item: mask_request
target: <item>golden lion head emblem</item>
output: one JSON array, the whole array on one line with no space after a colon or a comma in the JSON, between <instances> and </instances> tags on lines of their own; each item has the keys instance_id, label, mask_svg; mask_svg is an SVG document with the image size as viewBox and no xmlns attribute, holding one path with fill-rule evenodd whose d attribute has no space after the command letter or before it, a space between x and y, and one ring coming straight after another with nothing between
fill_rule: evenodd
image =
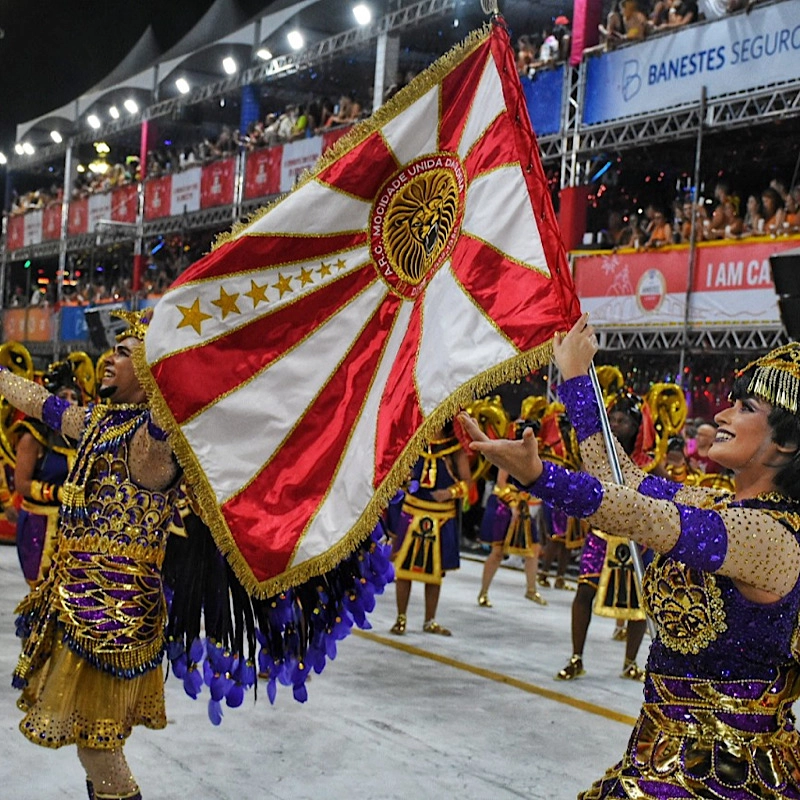
<instances>
[{"instance_id":1,"label":"golden lion head emblem","mask_svg":"<svg viewBox=\"0 0 800 800\"><path fill-rule=\"evenodd\" d=\"M454 176L450 170L431 170L420 175L405 186L394 196L387 212L385 243L388 257L398 275L404 280L413 285L419 284L445 248L457 219L459 199L458 187Z\"/></svg>"}]
</instances>

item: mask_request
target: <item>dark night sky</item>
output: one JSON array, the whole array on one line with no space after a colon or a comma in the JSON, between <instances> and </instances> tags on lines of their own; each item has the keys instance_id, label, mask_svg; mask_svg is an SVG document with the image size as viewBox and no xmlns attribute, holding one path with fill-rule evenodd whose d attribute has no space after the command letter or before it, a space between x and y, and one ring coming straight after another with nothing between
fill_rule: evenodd
<instances>
[{"instance_id":1,"label":"dark night sky","mask_svg":"<svg viewBox=\"0 0 800 800\"><path fill-rule=\"evenodd\" d=\"M68 102L97 83L121 61L151 22L160 45L165 50L179 40L201 17L214 0L43 0L0 0L0 25L5 35L0 41L0 150L7 154L12 147L17 124L41 115ZM237 0L239 6L249 14L254 14L270 5L269 0Z\"/></svg>"}]
</instances>

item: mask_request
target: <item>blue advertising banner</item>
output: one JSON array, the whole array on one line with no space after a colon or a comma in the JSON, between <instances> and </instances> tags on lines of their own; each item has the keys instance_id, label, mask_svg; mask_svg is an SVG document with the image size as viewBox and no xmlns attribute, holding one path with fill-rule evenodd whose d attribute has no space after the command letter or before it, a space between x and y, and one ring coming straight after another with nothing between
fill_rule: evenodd
<instances>
[{"instance_id":1,"label":"blue advertising banner","mask_svg":"<svg viewBox=\"0 0 800 800\"><path fill-rule=\"evenodd\" d=\"M521 79L526 102L533 129L537 136L545 136L559 133L561 128L561 114L564 79L564 67L561 65L552 69L541 69L536 71L533 78L523 77Z\"/></svg>"},{"instance_id":2,"label":"blue advertising banner","mask_svg":"<svg viewBox=\"0 0 800 800\"><path fill-rule=\"evenodd\" d=\"M61 341L84 341L88 339L88 329L85 318L85 314L86 306L62 306L59 311L60 317L60 335Z\"/></svg>"},{"instance_id":3,"label":"blue advertising banner","mask_svg":"<svg viewBox=\"0 0 800 800\"><path fill-rule=\"evenodd\" d=\"M747 14L739 14L686 28L589 59L587 65L587 81L583 123L589 125L699 102L703 85L709 98L800 78L800 2L788 0L782 3L754 8Z\"/></svg>"}]
</instances>

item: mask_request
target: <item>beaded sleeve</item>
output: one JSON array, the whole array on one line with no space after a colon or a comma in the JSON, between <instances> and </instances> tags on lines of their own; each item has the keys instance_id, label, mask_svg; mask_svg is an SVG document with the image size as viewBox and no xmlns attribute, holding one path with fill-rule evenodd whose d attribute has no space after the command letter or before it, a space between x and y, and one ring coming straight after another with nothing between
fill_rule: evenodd
<instances>
[{"instance_id":1,"label":"beaded sleeve","mask_svg":"<svg viewBox=\"0 0 800 800\"><path fill-rule=\"evenodd\" d=\"M758 509L722 504L717 508L702 508L678 502L668 497L648 496L625 485L603 482L590 475L571 472L550 462L545 462L542 476L528 488L531 493L560 508L570 516L584 518L601 530L625 536L699 570L718 573L782 597L793 588L800 573L800 546L791 531L772 516ZM667 490L668 481L656 485Z\"/></svg>"}]
</instances>

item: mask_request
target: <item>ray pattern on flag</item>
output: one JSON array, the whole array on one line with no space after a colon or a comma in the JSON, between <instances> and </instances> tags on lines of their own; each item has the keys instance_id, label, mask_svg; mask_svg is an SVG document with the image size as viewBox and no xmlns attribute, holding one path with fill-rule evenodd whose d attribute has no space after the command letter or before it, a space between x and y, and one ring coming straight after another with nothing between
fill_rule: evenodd
<instances>
[{"instance_id":1,"label":"ray pattern on flag","mask_svg":"<svg viewBox=\"0 0 800 800\"><path fill-rule=\"evenodd\" d=\"M463 160L477 141L483 136L490 124L506 110L499 75L493 60L488 59L479 84L460 140L458 144L457 152Z\"/></svg>"},{"instance_id":2,"label":"ray pattern on flag","mask_svg":"<svg viewBox=\"0 0 800 800\"><path fill-rule=\"evenodd\" d=\"M475 34L339 140L287 196L220 239L212 253L185 272L156 308L140 371L161 422L167 427L219 547L248 591L265 598L330 569L369 534L382 508L404 479L426 437L473 397L540 364L549 356L551 336L572 324L579 311L530 126L507 32L497 24L489 35Z\"/></svg>"},{"instance_id":3,"label":"ray pattern on flag","mask_svg":"<svg viewBox=\"0 0 800 800\"><path fill-rule=\"evenodd\" d=\"M247 230L248 235L288 234L292 231L295 236L307 237L338 232L359 230L367 227L371 204L350 195L345 194L315 180L310 180L266 214L257 219ZM336 207L336 215L332 218L323 212L332 205ZM304 219L302 229L298 230L297 217Z\"/></svg>"},{"instance_id":4,"label":"ray pattern on flag","mask_svg":"<svg viewBox=\"0 0 800 800\"><path fill-rule=\"evenodd\" d=\"M470 184L462 228L463 232L479 239L497 248L519 263L547 273L548 267L529 197L524 184L515 179L519 172L519 165L503 165L492 171L476 177Z\"/></svg>"},{"instance_id":5,"label":"ray pattern on flag","mask_svg":"<svg viewBox=\"0 0 800 800\"><path fill-rule=\"evenodd\" d=\"M405 164L421 154L435 152L438 148L439 106L440 95L438 87L434 87L409 107L408 112L388 121L382 128L382 136L399 164Z\"/></svg>"},{"instance_id":6,"label":"ray pattern on flag","mask_svg":"<svg viewBox=\"0 0 800 800\"><path fill-rule=\"evenodd\" d=\"M282 442L298 423L298 409L307 409L346 357L352 342L341 334L343 330L358 331L380 304L386 293L382 284L376 281L291 351L291 359L287 354L233 393L229 393L209 408L184 424L182 430L215 492L217 502L222 503L238 492L252 480L254 472L273 459ZM254 431L251 424L257 419L258 429ZM232 440L238 442L235 449L229 448ZM258 416L254 419L253 410L258 408Z\"/></svg>"},{"instance_id":7,"label":"ray pattern on flag","mask_svg":"<svg viewBox=\"0 0 800 800\"><path fill-rule=\"evenodd\" d=\"M421 406L424 414L428 416L455 391L482 371L484 366L502 363L519 354L518 350L474 303L461 286L454 281L450 270L441 269L434 277L423 300L422 328L415 372ZM476 353L480 353L481 363L476 363Z\"/></svg>"},{"instance_id":8,"label":"ray pattern on flag","mask_svg":"<svg viewBox=\"0 0 800 800\"><path fill-rule=\"evenodd\" d=\"M312 559L319 550L319 544L328 545L339 537L342 528L355 526L373 498L376 487L376 454L377 446L375 424L391 367L395 361L401 343L405 336L413 309L412 304L404 303L399 309L386 345L382 360L364 404L363 408L329 491L301 541L296 554L296 563Z\"/></svg>"},{"instance_id":9,"label":"ray pattern on flag","mask_svg":"<svg viewBox=\"0 0 800 800\"><path fill-rule=\"evenodd\" d=\"M324 258L278 265L263 270L242 272L183 285L170 291L175 310L169 317L160 317L151 323L155 334L148 342L148 355L153 364L172 356L172 361L161 370L166 377L177 366L175 355L194 348L200 348L223 337L233 337L230 341L221 343L219 347L232 349L232 342L242 343L249 334L246 326L252 326L252 336L260 337L268 330L269 318L278 313L289 316L285 309L312 294L314 304L320 303L323 309L328 301L325 291L326 287L336 283L335 291L348 292L348 287L339 283L367 263L369 254L365 248L358 247L348 251L328 252ZM198 308L210 316L200 322L200 331L190 325L176 328L186 316L186 310L199 300ZM236 311L226 314L219 302L225 296L234 306Z\"/></svg>"},{"instance_id":10,"label":"ray pattern on flag","mask_svg":"<svg viewBox=\"0 0 800 800\"><path fill-rule=\"evenodd\" d=\"M248 326L239 328L224 337L207 341L202 348L175 353L154 365L153 370L163 388L176 394L172 409L176 424L184 424L209 405L238 388L256 374L287 354L318 330L320 326L376 280L373 269L354 269L300 300L288 302L270 314L259 317ZM191 393L180 393L180 386L196 386ZM313 303L313 313L309 313L308 305Z\"/></svg>"}]
</instances>

